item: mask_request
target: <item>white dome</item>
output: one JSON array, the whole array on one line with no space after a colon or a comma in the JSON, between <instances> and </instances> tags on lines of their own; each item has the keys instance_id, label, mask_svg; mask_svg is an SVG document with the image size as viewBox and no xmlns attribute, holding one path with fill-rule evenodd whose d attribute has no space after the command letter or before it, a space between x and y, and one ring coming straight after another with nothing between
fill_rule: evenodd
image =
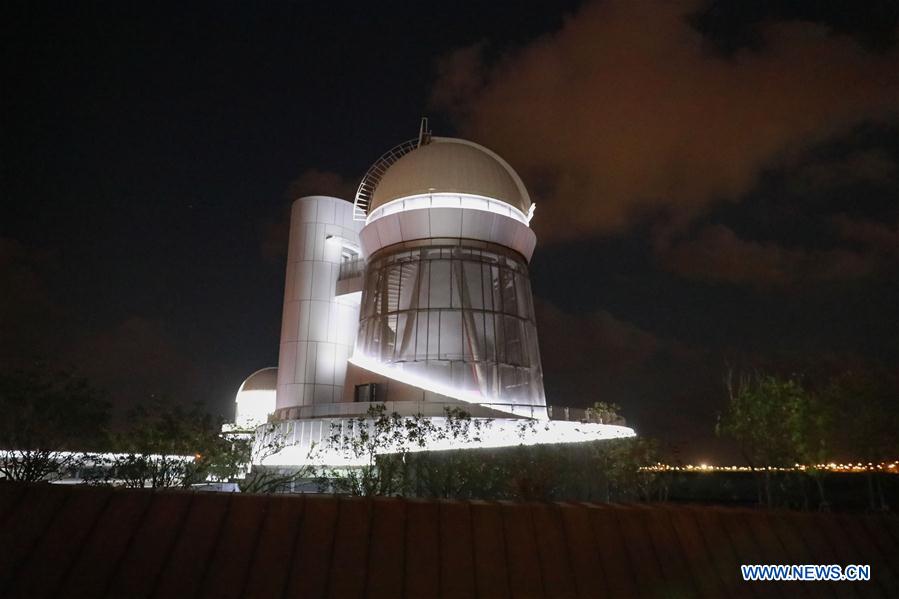
<instances>
[{"instance_id":1,"label":"white dome","mask_svg":"<svg viewBox=\"0 0 899 599\"><path fill-rule=\"evenodd\" d=\"M420 194L435 193L463 193L487 197L508 203L527 215L532 201L520 178L511 166L491 150L469 141L455 138L433 137L428 144L422 145L401 157L386 170L374 190L369 212L393 200Z\"/></svg>"},{"instance_id":2,"label":"white dome","mask_svg":"<svg viewBox=\"0 0 899 599\"><path fill-rule=\"evenodd\" d=\"M276 397L277 367L268 367L256 371L243 382L236 396L235 426L239 429L249 430L265 423L269 415L273 413L275 409Z\"/></svg>"},{"instance_id":3,"label":"white dome","mask_svg":"<svg viewBox=\"0 0 899 599\"><path fill-rule=\"evenodd\" d=\"M239 389L238 393L246 391L274 391L277 387L277 367L267 367L256 371L252 374L244 381Z\"/></svg>"}]
</instances>

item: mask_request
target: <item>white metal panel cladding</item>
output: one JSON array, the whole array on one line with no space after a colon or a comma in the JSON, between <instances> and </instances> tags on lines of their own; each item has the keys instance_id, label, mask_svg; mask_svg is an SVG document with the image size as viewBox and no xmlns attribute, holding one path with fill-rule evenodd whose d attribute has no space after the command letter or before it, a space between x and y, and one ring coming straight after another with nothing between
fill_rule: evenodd
<instances>
[{"instance_id":1,"label":"white metal panel cladding","mask_svg":"<svg viewBox=\"0 0 899 599\"><path fill-rule=\"evenodd\" d=\"M279 410L316 403L329 403L342 396L347 359L353 346L358 318L358 306L346 297L336 298L336 283L343 258L342 249L348 244L358 249L358 234L361 224L352 219L352 205L340 199L321 196L311 196L297 200L292 207L278 374L277 406Z\"/></svg>"},{"instance_id":2,"label":"white metal panel cladding","mask_svg":"<svg viewBox=\"0 0 899 599\"><path fill-rule=\"evenodd\" d=\"M459 208L430 206L381 215L375 220L370 220L360 233L361 248L365 256L371 256L381 249L396 243L436 237L450 237L460 239L473 239L503 245L517 252L529 260L536 245L536 236L526 223L507 215L473 208ZM507 205L506 212L512 211Z\"/></svg>"},{"instance_id":3,"label":"white metal panel cladding","mask_svg":"<svg viewBox=\"0 0 899 599\"><path fill-rule=\"evenodd\" d=\"M476 395L490 404L544 406L545 401L537 336L527 265L523 257L505 248L490 243L448 239L431 239L424 243L404 243L379 252L369 260L363 294L355 354L458 391L467 396Z\"/></svg>"},{"instance_id":4,"label":"white metal panel cladding","mask_svg":"<svg viewBox=\"0 0 899 599\"><path fill-rule=\"evenodd\" d=\"M390 214L432 208L456 208L490 212L510 217L526 225L529 225L529 216L520 210L500 200L478 195L458 193L441 193L432 192L425 194L413 195L392 201L371 212L366 219L366 223L370 223Z\"/></svg>"}]
</instances>

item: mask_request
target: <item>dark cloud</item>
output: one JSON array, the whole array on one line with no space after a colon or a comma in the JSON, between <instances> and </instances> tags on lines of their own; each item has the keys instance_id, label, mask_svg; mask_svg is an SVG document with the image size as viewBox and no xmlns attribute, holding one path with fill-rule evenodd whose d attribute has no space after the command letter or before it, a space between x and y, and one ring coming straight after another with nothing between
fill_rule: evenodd
<instances>
[{"instance_id":1,"label":"dark cloud","mask_svg":"<svg viewBox=\"0 0 899 599\"><path fill-rule=\"evenodd\" d=\"M627 380L643 377L661 362L692 363L701 358L702 353L675 339L663 338L631 322L624 320L601 308L585 312L565 311L552 303L539 297L534 299L542 361L549 385L563 387L585 383L596 389L622 388ZM601 394L593 398L580 396L581 403L589 405L598 400L613 401L617 399ZM559 398L548 397L549 403L559 403Z\"/></svg>"},{"instance_id":2,"label":"dark cloud","mask_svg":"<svg viewBox=\"0 0 899 599\"><path fill-rule=\"evenodd\" d=\"M899 252L896 196L899 192L899 156L883 147L870 147L851 137L837 144L843 148L835 152L832 144L823 144L767 174L768 183L757 185L729 210L720 211L688 228L657 222L654 228L654 253L659 266L689 279L749 286L758 289L787 291L815 283L848 283L869 275L890 273L894 270Z\"/></svg>"},{"instance_id":3,"label":"dark cloud","mask_svg":"<svg viewBox=\"0 0 899 599\"><path fill-rule=\"evenodd\" d=\"M470 46L458 49L438 61L437 68L437 81L432 93L431 102L436 106L458 116L467 116L471 106L472 98L478 94L486 84L487 71L484 67L486 45L483 41Z\"/></svg>"},{"instance_id":4,"label":"dark cloud","mask_svg":"<svg viewBox=\"0 0 899 599\"><path fill-rule=\"evenodd\" d=\"M156 398L175 398L181 401L201 400L206 402L209 397L190 397L189 390L201 387L196 366L190 358L180 348L173 333L162 320L140 317L131 317L106 329L93 332L69 346L61 359L74 365L78 372L104 388L112 390L117 408L121 411Z\"/></svg>"},{"instance_id":5,"label":"dark cloud","mask_svg":"<svg viewBox=\"0 0 899 599\"><path fill-rule=\"evenodd\" d=\"M842 248L822 250L809 250L801 248L789 248L774 242L761 242L742 239L726 226L718 224L705 226L694 238L675 243L659 252L661 265L668 270L688 278L752 286L758 288L784 288L797 284L858 278L871 273L875 267L874 259L868 254Z\"/></svg>"},{"instance_id":6,"label":"dark cloud","mask_svg":"<svg viewBox=\"0 0 899 599\"><path fill-rule=\"evenodd\" d=\"M39 271L51 258L50 254L38 252L15 239L7 237L0 237L0 280L6 293L0 294L0 312L3 323L8 324L20 317L18 312L22 310L41 311L52 309L48 293Z\"/></svg>"},{"instance_id":7,"label":"dark cloud","mask_svg":"<svg viewBox=\"0 0 899 599\"><path fill-rule=\"evenodd\" d=\"M877 254L893 261L899 260L899 221L891 226L885 223L871 220L853 219L843 215L839 215L833 218L833 222L842 237L847 240L869 249Z\"/></svg>"},{"instance_id":8,"label":"dark cloud","mask_svg":"<svg viewBox=\"0 0 899 599\"><path fill-rule=\"evenodd\" d=\"M287 192L287 197L291 201L307 195L326 195L351 200L353 199L358 183L350 180L335 172L313 168L304 171L290 183Z\"/></svg>"},{"instance_id":9,"label":"dark cloud","mask_svg":"<svg viewBox=\"0 0 899 599\"><path fill-rule=\"evenodd\" d=\"M547 401L551 405L588 406L599 400L619 404L630 425L637 427L640 433L682 440L698 433L704 441L694 449L704 452L708 447L714 424L714 406L720 405L723 395L718 387L720 367L706 352L690 347L676 339L662 337L603 309L582 313L564 311L547 301L537 298L535 303Z\"/></svg>"},{"instance_id":10,"label":"dark cloud","mask_svg":"<svg viewBox=\"0 0 899 599\"><path fill-rule=\"evenodd\" d=\"M192 360L179 348L173 332L161 320L132 316L117 323L83 323L67 308L64 297L48 283L59 273L55 254L26 245L12 238L0 238L0 287L5 291L0 298L0 368L26 368L37 360L86 376L95 385L108 391L121 415L123 409L155 396L189 398L192 388L198 387L197 372Z\"/></svg>"},{"instance_id":11,"label":"dark cloud","mask_svg":"<svg viewBox=\"0 0 899 599\"><path fill-rule=\"evenodd\" d=\"M285 204L279 215L275 218L265 220L260 223L261 251L266 260L278 260L286 254L289 235L290 211L292 202L301 197L309 195L324 195L342 198L350 201L354 198L357 184L335 172L312 168L304 171L289 184L286 194L289 201Z\"/></svg>"},{"instance_id":12,"label":"dark cloud","mask_svg":"<svg viewBox=\"0 0 899 599\"><path fill-rule=\"evenodd\" d=\"M260 246L260 250L262 255L266 260L273 261L279 260L286 255L289 237L290 207L288 203L277 218L264 220L259 224Z\"/></svg>"},{"instance_id":13,"label":"dark cloud","mask_svg":"<svg viewBox=\"0 0 899 599\"><path fill-rule=\"evenodd\" d=\"M565 312L548 302L536 299L535 306L541 346L549 351L543 351L542 360L545 370L559 376L566 376L572 372L589 372L594 375L597 369L607 373L630 373L642 368L662 347L662 342L652 334L630 323L618 319L603 309L584 314L574 314Z\"/></svg>"},{"instance_id":14,"label":"dark cloud","mask_svg":"<svg viewBox=\"0 0 899 599\"><path fill-rule=\"evenodd\" d=\"M871 52L851 36L837 34L823 26L801 22L765 22L756 26L759 44L726 57L709 51L704 38L689 22L702 5L688 0L646 3L614 0L587 4L558 30L495 61L485 61L480 47L465 47L443 61L433 97L435 105L453 112L462 134L491 146L517 167L537 194L538 209L534 224L542 240L625 231L646 217L665 212L674 222L687 223L721 200L737 201L755 184L762 170L790 159L816 143L844 133L860 123L874 120L895 121L899 104L899 49ZM874 173L884 164L872 164Z\"/></svg>"},{"instance_id":15,"label":"dark cloud","mask_svg":"<svg viewBox=\"0 0 899 599\"><path fill-rule=\"evenodd\" d=\"M792 177L795 192L799 194L809 194L841 186L861 184L886 185L896 185L899 166L887 152L879 148L858 150L845 157L826 160L813 161L798 167Z\"/></svg>"},{"instance_id":16,"label":"dark cloud","mask_svg":"<svg viewBox=\"0 0 899 599\"><path fill-rule=\"evenodd\" d=\"M53 269L55 262L53 254L27 246L15 239L7 237L0 237L0 315L0 363L6 367L23 367L36 357L43 356L55 350L52 339L53 333L58 330L63 313L61 306L53 300L45 282L47 271Z\"/></svg>"}]
</instances>

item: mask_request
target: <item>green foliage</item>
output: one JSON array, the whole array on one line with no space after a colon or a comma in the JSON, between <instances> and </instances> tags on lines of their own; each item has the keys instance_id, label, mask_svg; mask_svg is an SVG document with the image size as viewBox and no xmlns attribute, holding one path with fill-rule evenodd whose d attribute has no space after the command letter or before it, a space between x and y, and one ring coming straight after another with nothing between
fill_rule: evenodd
<instances>
[{"instance_id":1,"label":"green foliage","mask_svg":"<svg viewBox=\"0 0 899 599\"><path fill-rule=\"evenodd\" d=\"M799 459L800 445L804 444L804 419L808 414L810 406L810 396L795 378L784 379L766 374L755 374L741 379L736 386L729 384L730 400L727 411L719 423L718 434L733 438L739 443L745 459L751 467L768 466L790 466Z\"/></svg>"},{"instance_id":2,"label":"green foliage","mask_svg":"<svg viewBox=\"0 0 899 599\"><path fill-rule=\"evenodd\" d=\"M605 424L614 424L623 420L620 414L621 410L620 406L614 403L600 402L595 402L592 406L585 409L585 413L588 420L594 421Z\"/></svg>"},{"instance_id":3,"label":"green foliage","mask_svg":"<svg viewBox=\"0 0 899 599\"><path fill-rule=\"evenodd\" d=\"M765 373L755 373L743 376L735 383L731 373L726 380L730 400L726 412L719 422L716 433L738 441L744 460L753 468L788 467L800 463L818 463L827 457L828 412L818 397L808 391L796 377L785 378ZM770 470L758 470L759 503L772 506L774 502ZM823 487L818 488L823 496Z\"/></svg>"},{"instance_id":4,"label":"green foliage","mask_svg":"<svg viewBox=\"0 0 899 599\"><path fill-rule=\"evenodd\" d=\"M418 488L441 489L445 493L456 492L467 483L458 474L468 466L467 457L457 457L453 471L429 472L416 466L415 453L422 451L429 442L448 440L460 444L480 441L483 433L490 425L486 421L472 419L468 413L457 408L446 408L441 422L420 415L406 416L387 412L384 404L370 406L366 415L352 420L332 424L331 433L325 448L330 453L338 453L347 462L362 465L351 467L324 467L316 473L320 489L355 495L413 495Z\"/></svg>"},{"instance_id":5,"label":"green foliage","mask_svg":"<svg viewBox=\"0 0 899 599\"><path fill-rule=\"evenodd\" d=\"M641 467L658 462L657 445L650 439L630 438L584 443L508 447L491 449L470 449L414 453L407 456L412 484L407 491L410 495L431 498L586 501L644 501L665 499L667 491L665 473L641 471ZM453 481L453 485L439 484L447 480Z\"/></svg>"},{"instance_id":6,"label":"green foliage","mask_svg":"<svg viewBox=\"0 0 899 599\"><path fill-rule=\"evenodd\" d=\"M129 414L129 427L125 432L114 436L114 449L122 454L111 461L104 473L105 481L118 481L125 486L143 488L187 487L213 477L220 480L233 478L248 461L248 446L246 442L226 439L220 433L220 421L204 411L198 403L187 408L159 400L148 407L140 406Z\"/></svg>"},{"instance_id":7,"label":"green foliage","mask_svg":"<svg viewBox=\"0 0 899 599\"><path fill-rule=\"evenodd\" d=\"M884 460L892 460L899 456L899 402L899 386L896 373L867 370L845 372L831 379L822 391L822 395L829 408L833 424L832 433L833 443L840 454L852 460L875 463Z\"/></svg>"},{"instance_id":8,"label":"green foliage","mask_svg":"<svg viewBox=\"0 0 899 599\"><path fill-rule=\"evenodd\" d=\"M470 450L440 452L442 468L436 468L427 458L432 452L410 452L403 458L403 494L418 496L441 497L469 497L480 488L490 487L496 480L496 473L494 465L484 461L482 456ZM446 408L444 421L441 426L437 426L430 432L433 437L440 440L449 440L454 444L463 444L482 441L482 435L492 426L489 421L472 419L468 413L458 408Z\"/></svg>"},{"instance_id":9,"label":"green foliage","mask_svg":"<svg viewBox=\"0 0 899 599\"><path fill-rule=\"evenodd\" d=\"M872 463L895 459L899 454L899 412L896 408L899 397L899 386L896 373L873 370L847 371L830 380L821 393L824 403L827 407L830 426L828 437L837 452L848 460ZM867 477L867 489L870 508L884 510L888 508L880 477L876 477L870 472Z\"/></svg>"},{"instance_id":10,"label":"green foliage","mask_svg":"<svg viewBox=\"0 0 899 599\"><path fill-rule=\"evenodd\" d=\"M261 463L268 457L276 454L287 446L284 432L281 426L275 423L268 423L261 435L257 434L255 443L250 440L240 440L246 448L246 457L244 463L248 470L245 477L238 482L241 492L267 494L291 491L296 483L315 477L315 470L310 466L306 465L298 467L283 468L252 465ZM314 445L309 457L316 451Z\"/></svg>"},{"instance_id":11,"label":"green foliage","mask_svg":"<svg viewBox=\"0 0 899 599\"><path fill-rule=\"evenodd\" d=\"M432 420L421 416L404 417L394 412L389 414L382 403L370 406L365 416L332 424L329 438L325 447L331 453L339 453L346 462L361 463L359 467L347 468L324 467L317 475L320 489L360 496L397 494L403 485L405 457L412 449L425 447L428 440L437 437L437 428Z\"/></svg>"},{"instance_id":12,"label":"green foliage","mask_svg":"<svg viewBox=\"0 0 899 599\"><path fill-rule=\"evenodd\" d=\"M877 462L894 459L899 455L899 414L895 408L898 395L895 373L871 371L848 371L814 386L795 377L781 377L765 373L744 374L736 383L731 374L726 381L730 399L727 410L719 422L717 433L738 441L748 466L758 469L759 503L773 505L778 502L769 467L808 465L800 477L810 478L818 490L821 509L827 509L823 473L816 466L833 460L835 456L847 461ZM878 477L868 475L871 508L887 509ZM804 481L799 479L798 484L804 494ZM783 487L784 477L777 477Z\"/></svg>"},{"instance_id":13,"label":"green foliage","mask_svg":"<svg viewBox=\"0 0 899 599\"><path fill-rule=\"evenodd\" d=\"M314 469L308 465L297 468L279 468L256 466L250 466L247 476L238 482L239 490L244 493L268 494L292 492L295 484L314 477Z\"/></svg>"},{"instance_id":14,"label":"green foliage","mask_svg":"<svg viewBox=\"0 0 899 599\"><path fill-rule=\"evenodd\" d=\"M220 481L228 481L240 478L245 474L251 462L253 443L252 438L223 435L219 435L219 439L210 445L203 454L206 464L206 473L209 480Z\"/></svg>"},{"instance_id":15,"label":"green foliage","mask_svg":"<svg viewBox=\"0 0 899 599\"><path fill-rule=\"evenodd\" d=\"M418 416L404 417L386 411L383 406L374 406L365 417L360 417L348 425L334 424L327 449L339 451L345 460L362 464L356 467L327 467L318 472L320 490L357 495L396 495L443 498L542 500L585 500L628 501L658 499L665 497L664 476L658 473L640 471L640 467L655 463L658 459L656 443L645 439L626 439L588 443L507 447L495 449L467 449L424 452L429 442L439 440L461 445L478 441L490 425L488 421L473 419L463 410L448 410L442 422ZM520 426L522 436L537 423L523 420Z\"/></svg>"},{"instance_id":16,"label":"green foliage","mask_svg":"<svg viewBox=\"0 0 899 599\"><path fill-rule=\"evenodd\" d=\"M102 445L110 414L109 405L99 392L84 379L63 371L52 371L42 364L32 369L0 374L0 450L7 450L0 458L0 475L7 479L31 482L59 477L62 471L76 467L83 457L72 452Z\"/></svg>"}]
</instances>

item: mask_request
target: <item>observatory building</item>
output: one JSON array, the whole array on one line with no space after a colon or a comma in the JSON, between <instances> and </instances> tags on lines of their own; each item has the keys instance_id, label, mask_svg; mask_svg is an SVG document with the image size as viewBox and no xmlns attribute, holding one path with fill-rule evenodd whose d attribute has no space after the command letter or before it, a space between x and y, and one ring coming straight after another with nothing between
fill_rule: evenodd
<instances>
[{"instance_id":1,"label":"observatory building","mask_svg":"<svg viewBox=\"0 0 899 599\"><path fill-rule=\"evenodd\" d=\"M275 405L269 420L288 441L285 449L265 460L266 465L301 464L313 444L320 445L329 436L332 423L365 415L372 404L384 404L389 412L440 418L448 407L462 408L474 418L490 419L492 433L479 446L498 446L523 442L513 428L524 419L540 422L526 443L581 441L634 435L627 427L574 421L551 419L546 402L528 267L537 239L529 224L536 208L515 169L491 150L467 140L431 136L424 123L418 137L394 147L379 158L363 177L353 203L334 197L310 196L297 199L292 206Z\"/></svg>"}]
</instances>

